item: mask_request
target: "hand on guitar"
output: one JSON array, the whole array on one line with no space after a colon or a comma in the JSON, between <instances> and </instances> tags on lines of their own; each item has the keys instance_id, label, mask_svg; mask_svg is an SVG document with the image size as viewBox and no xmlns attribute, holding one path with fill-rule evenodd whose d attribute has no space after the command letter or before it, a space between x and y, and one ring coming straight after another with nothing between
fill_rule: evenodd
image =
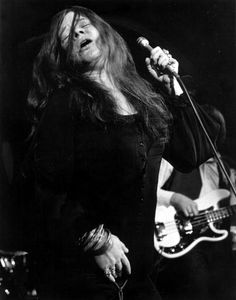
<instances>
[{"instance_id":1,"label":"hand on guitar","mask_svg":"<svg viewBox=\"0 0 236 300\"><path fill-rule=\"evenodd\" d=\"M185 216L188 217L194 216L198 214L198 205L193 200L186 196L182 194L178 193L174 193L171 198L170 201L170 205L175 206L173 207L177 210L175 211L180 211L184 213Z\"/></svg>"},{"instance_id":2,"label":"hand on guitar","mask_svg":"<svg viewBox=\"0 0 236 300\"><path fill-rule=\"evenodd\" d=\"M227 206L220 208L219 203L220 201L229 197L230 193L227 189L216 189L202 197L194 200L194 201L178 193L173 194L169 206L157 206L155 217L156 230L154 237L154 245L158 252L163 256L169 258L177 258L187 253L201 241L209 241L214 242L224 240L228 235L228 231L224 229L219 229L215 227L222 220L233 216L231 215L236 213L236 205ZM176 213L177 210L181 211L186 216L193 214L192 218L186 218Z\"/></svg>"}]
</instances>

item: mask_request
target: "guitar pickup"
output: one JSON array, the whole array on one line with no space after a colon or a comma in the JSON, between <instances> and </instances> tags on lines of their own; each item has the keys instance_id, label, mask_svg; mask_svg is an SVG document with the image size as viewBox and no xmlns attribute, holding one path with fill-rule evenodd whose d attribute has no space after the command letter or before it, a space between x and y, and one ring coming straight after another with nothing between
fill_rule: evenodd
<instances>
[{"instance_id":1,"label":"guitar pickup","mask_svg":"<svg viewBox=\"0 0 236 300\"><path fill-rule=\"evenodd\" d=\"M184 221L182 225L180 225L181 229L180 227L181 231L182 231L186 234L192 234L193 232L193 227L191 223L191 221L187 220L188 221Z\"/></svg>"},{"instance_id":2,"label":"guitar pickup","mask_svg":"<svg viewBox=\"0 0 236 300\"><path fill-rule=\"evenodd\" d=\"M161 241L167 234L166 232L164 223L156 223L155 226L155 233L158 241Z\"/></svg>"}]
</instances>

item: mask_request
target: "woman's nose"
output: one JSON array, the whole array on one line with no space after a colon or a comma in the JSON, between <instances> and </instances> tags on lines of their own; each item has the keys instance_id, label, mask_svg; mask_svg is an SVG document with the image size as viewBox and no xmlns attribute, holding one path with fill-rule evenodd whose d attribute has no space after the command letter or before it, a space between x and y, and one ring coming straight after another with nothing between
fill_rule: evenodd
<instances>
[{"instance_id":1,"label":"woman's nose","mask_svg":"<svg viewBox=\"0 0 236 300\"><path fill-rule=\"evenodd\" d=\"M82 28L75 28L74 37L77 38L81 35L85 34L84 33L84 29Z\"/></svg>"}]
</instances>

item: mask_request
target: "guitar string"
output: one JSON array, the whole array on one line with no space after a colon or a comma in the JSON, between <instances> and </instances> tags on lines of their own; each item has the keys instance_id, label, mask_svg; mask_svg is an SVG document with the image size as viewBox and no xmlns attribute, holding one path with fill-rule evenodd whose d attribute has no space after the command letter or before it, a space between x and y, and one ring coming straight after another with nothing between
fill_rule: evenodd
<instances>
[{"instance_id":1,"label":"guitar string","mask_svg":"<svg viewBox=\"0 0 236 300\"><path fill-rule=\"evenodd\" d=\"M229 217L230 215L231 214L227 214L220 218L213 219L210 217L211 218L207 218L207 215L203 216L202 217L197 219L198 220L193 220L192 222L190 221L193 226L195 225L204 224L204 222L208 223L219 221L223 219L225 217ZM176 223L176 221L166 222L165 225L167 227L175 226L179 224L180 222L180 221L179 219Z\"/></svg>"},{"instance_id":2,"label":"guitar string","mask_svg":"<svg viewBox=\"0 0 236 300\"><path fill-rule=\"evenodd\" d=\"M202 218L195 219L197 220L190 221L193 226L195 225L202 224L202 221L204 224L204 222L208 223L209 222L214 222L222 220L222 219L230 216L230 214L226 214L228 215L224 215L219 217L212 216L210 217L206 215L201 217ZM180 222L180 221L177 222L174 221L165 223L165 224L166 227L171 226L177 224L181 223Z\"/></svg>"},{"instance_id":3,"label":"guitar string","mask_svg":"<svg viewBox=\"0 0 236 300\"><path fill-rule=\"evenodd\" d=\"M197 227L201 225L203 225L209 223L213 223L222 219L217 219L213 220L213 219L211 220L207 219L206 212L204 215L204 218L202 218L202 221L199 217L197 221L195 221L191 222L191 225L196 228ZM179 222L180 222L179 220L176 224L176 222L172 221L173 222L168 222L169 224L166 223L166 228L169 230L173 230L173 233L176 232L176 228L177 228ZM230 216L229 212L228 215L226 217ZM168 234L171 234L171 232L168 232Z\"/></svg>"},{"instance_id":4,"label":"guitar string","mask_svg":"<svg viewBox=\"0 0 236 300\"><path fill-rule=\"evenodd\" d=\"M168 235L172 234L176 234L176 230L178 230L178 226L176 225L177 226L172 226L166 229L168 229ZM207 224L206 225L210 223L206 221L205 222L201 222L198 224L193 225L194 228L195 226L195 228L201 225Z\"/></svg>"},{"instance_id":5,"label":"guitar string","mask_svg":"<svg viewBox=\"0 0 236 300\"><path fill-rule=\"evenodd\" d=\"M194 220L201 219L207 215L210 216L208 215L213 215L215 217L216 215L220 215L221 218L223 214L223 217L228 217L232 215L233 215L234 211L233 213L234 209L232 208L235 206L230 206L228 207L223 207L219 209L214 211L215 210L209 211L205 211L201 213L200 213L196 216L194 216ZM166 224L171 223L173 223L173 221L169 221L171 222L166 222Z\"/></svg>"},{"instance_id":6,"label":"guitar string","mask_svg":"<svg viewBox=\"0 0 236 300\"><path fill-rule=\"evenodd\" d=\"M207 219L203 220L200 223L199 221L194 223L195 222L191 223L192 226L196 228L197 227L201 225L212 223L216 222L214 221L220 221L218 220L214 220L208 221ZM168 234L172 234L176 233L176 229L178 229L177 226L178 228L178 224L174 223L176 224L173 223L172 225L166 226L169 231L168 230Z\"/></svg>"},{"instance_id":7,"label":"guitar string","mask_svg":"<svg viewBox=\"0 0 236 300\"><path fill-rule=\"evenodd\" d=\"M175 234L176 234L176 227L174 231L174 229L175 228L172 229L168 231L168 235ZM195 227L196 227L196 226L195 225Z\"/></svg>"},{"instance_id":8,"label":"guitar string","mask_svg":"<svg viewBox=\"0 0 236 300\"><path fill-rule=\"evenodd\" d=\"M220 217L222 216L222 212L226 212L226 216L224 213L223 216L223 217L227 217L233 214L229 211L224 208L222 208L216 211L210 211L201 213L194 217L194 219L195 221L200 220L204 218L205 219L207 215L210 216L208 215L213 215L214 218L215 216L216 215L220 215ZM165 224L175 223L175 221L168 221L170 222L166 222Z\"/></svg>"}]
</instances>

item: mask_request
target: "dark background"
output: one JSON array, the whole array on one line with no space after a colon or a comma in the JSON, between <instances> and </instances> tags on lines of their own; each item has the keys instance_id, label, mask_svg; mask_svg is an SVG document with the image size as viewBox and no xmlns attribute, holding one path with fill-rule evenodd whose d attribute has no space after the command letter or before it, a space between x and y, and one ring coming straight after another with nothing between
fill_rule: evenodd
<instances>
[{"instance_id":1,"label":"dark background","mask_svg":"<svg viewBox=\"0 0 236 300\"><path fill-rule=\"evenodd\" d=\"M226 119L228 132L224 152L231 160L236 161L236 129L235 124L236 112L235 87L235 0L131 0L127 1L121 0L88 0L84 1L56 0L0 0L1 16L1 49L1 67L0 71L1 89L1 134L4 140L8 140L13 146L14 156L20 155L21 147L18 147L27 133L28 128L25 122L25 110L27 93L30 83L32 61L39 48L41 39L37 38L47 31L51 17L60 10L71 5L82 5L90 8L110 22L127 40L136 61L138 70L145 76L144 63L145 51L137 46L135 41L138 36L143 35L148 38L153 46L159 45L168 49L180 61L180 75L191 75L199 93L198 98L200 102L213 104L221 110Z\"/></svg>"},{"instance_id":2,"label":"dark background","mask_svg":"<svg viewBox=\"0 0 236 300\"><path fill-rule=\"evenodd\" d=\"M147 37L153 46L158 45L169 50L174 57L180 62L180 75L192 75L192 80L198 91L198 99L200 103L211 103L221 110L225 117L227 126L227 138L224 148L224 154L228 156L231 164L236 168L236 129L235 125L236 113L235 88L235 4L235 0L131 0L127 1L121 0L88 0L84 1L56 0L0 0L0 52L1 56L0 67L0 104L1 164L0 169L1 173L0 192L4 195L5 184L11 182L14 172L18 167L24 156L26 149L25 139L29 132L29 124L26 118L26 99L30 84L32 61L39 49L43 34L47 31L52 16L57 12L71 5L80 5L88 7L95 11L116 28L127 41L134 56L138 70L142 75L147 76L144 66L145 51L136 44L136 39L141 35Z\"/></svg>"},{"instance_id":3,"label":"dark background","mask_svg":"<svg viewBox=\"0 0 236 300\"><path fill-rule=\"evenodd\" d=\"M29 123L26 117L26 99L30 84L32 61L39 49L43 34L47 31L52 16L57 12L71 5L80 5L88 7L95 11L116 28L128 42L135 59L138 71L146 77L147 73L144 66L145 51L135 44L137 37L144 36L148 38L153 46L158 45L169 50L174 57L180 62L180 75L192 75L192 79L189 85L197 87L199 102L212 104L222 111L225 117L227 126L227 138L223 151L231 165L236 168L236 141L235 52L236 11L235 6L235 0L108 0L88 0L84 1L56 0L0 0L0 249L17 248L17 233L20 225L17 208L15 204L15 191L12 191L13 174L17 172L27 149L26 138L29 132ZM24 201L28 199L20 199Z\"/></svg>"}]
</instances>

